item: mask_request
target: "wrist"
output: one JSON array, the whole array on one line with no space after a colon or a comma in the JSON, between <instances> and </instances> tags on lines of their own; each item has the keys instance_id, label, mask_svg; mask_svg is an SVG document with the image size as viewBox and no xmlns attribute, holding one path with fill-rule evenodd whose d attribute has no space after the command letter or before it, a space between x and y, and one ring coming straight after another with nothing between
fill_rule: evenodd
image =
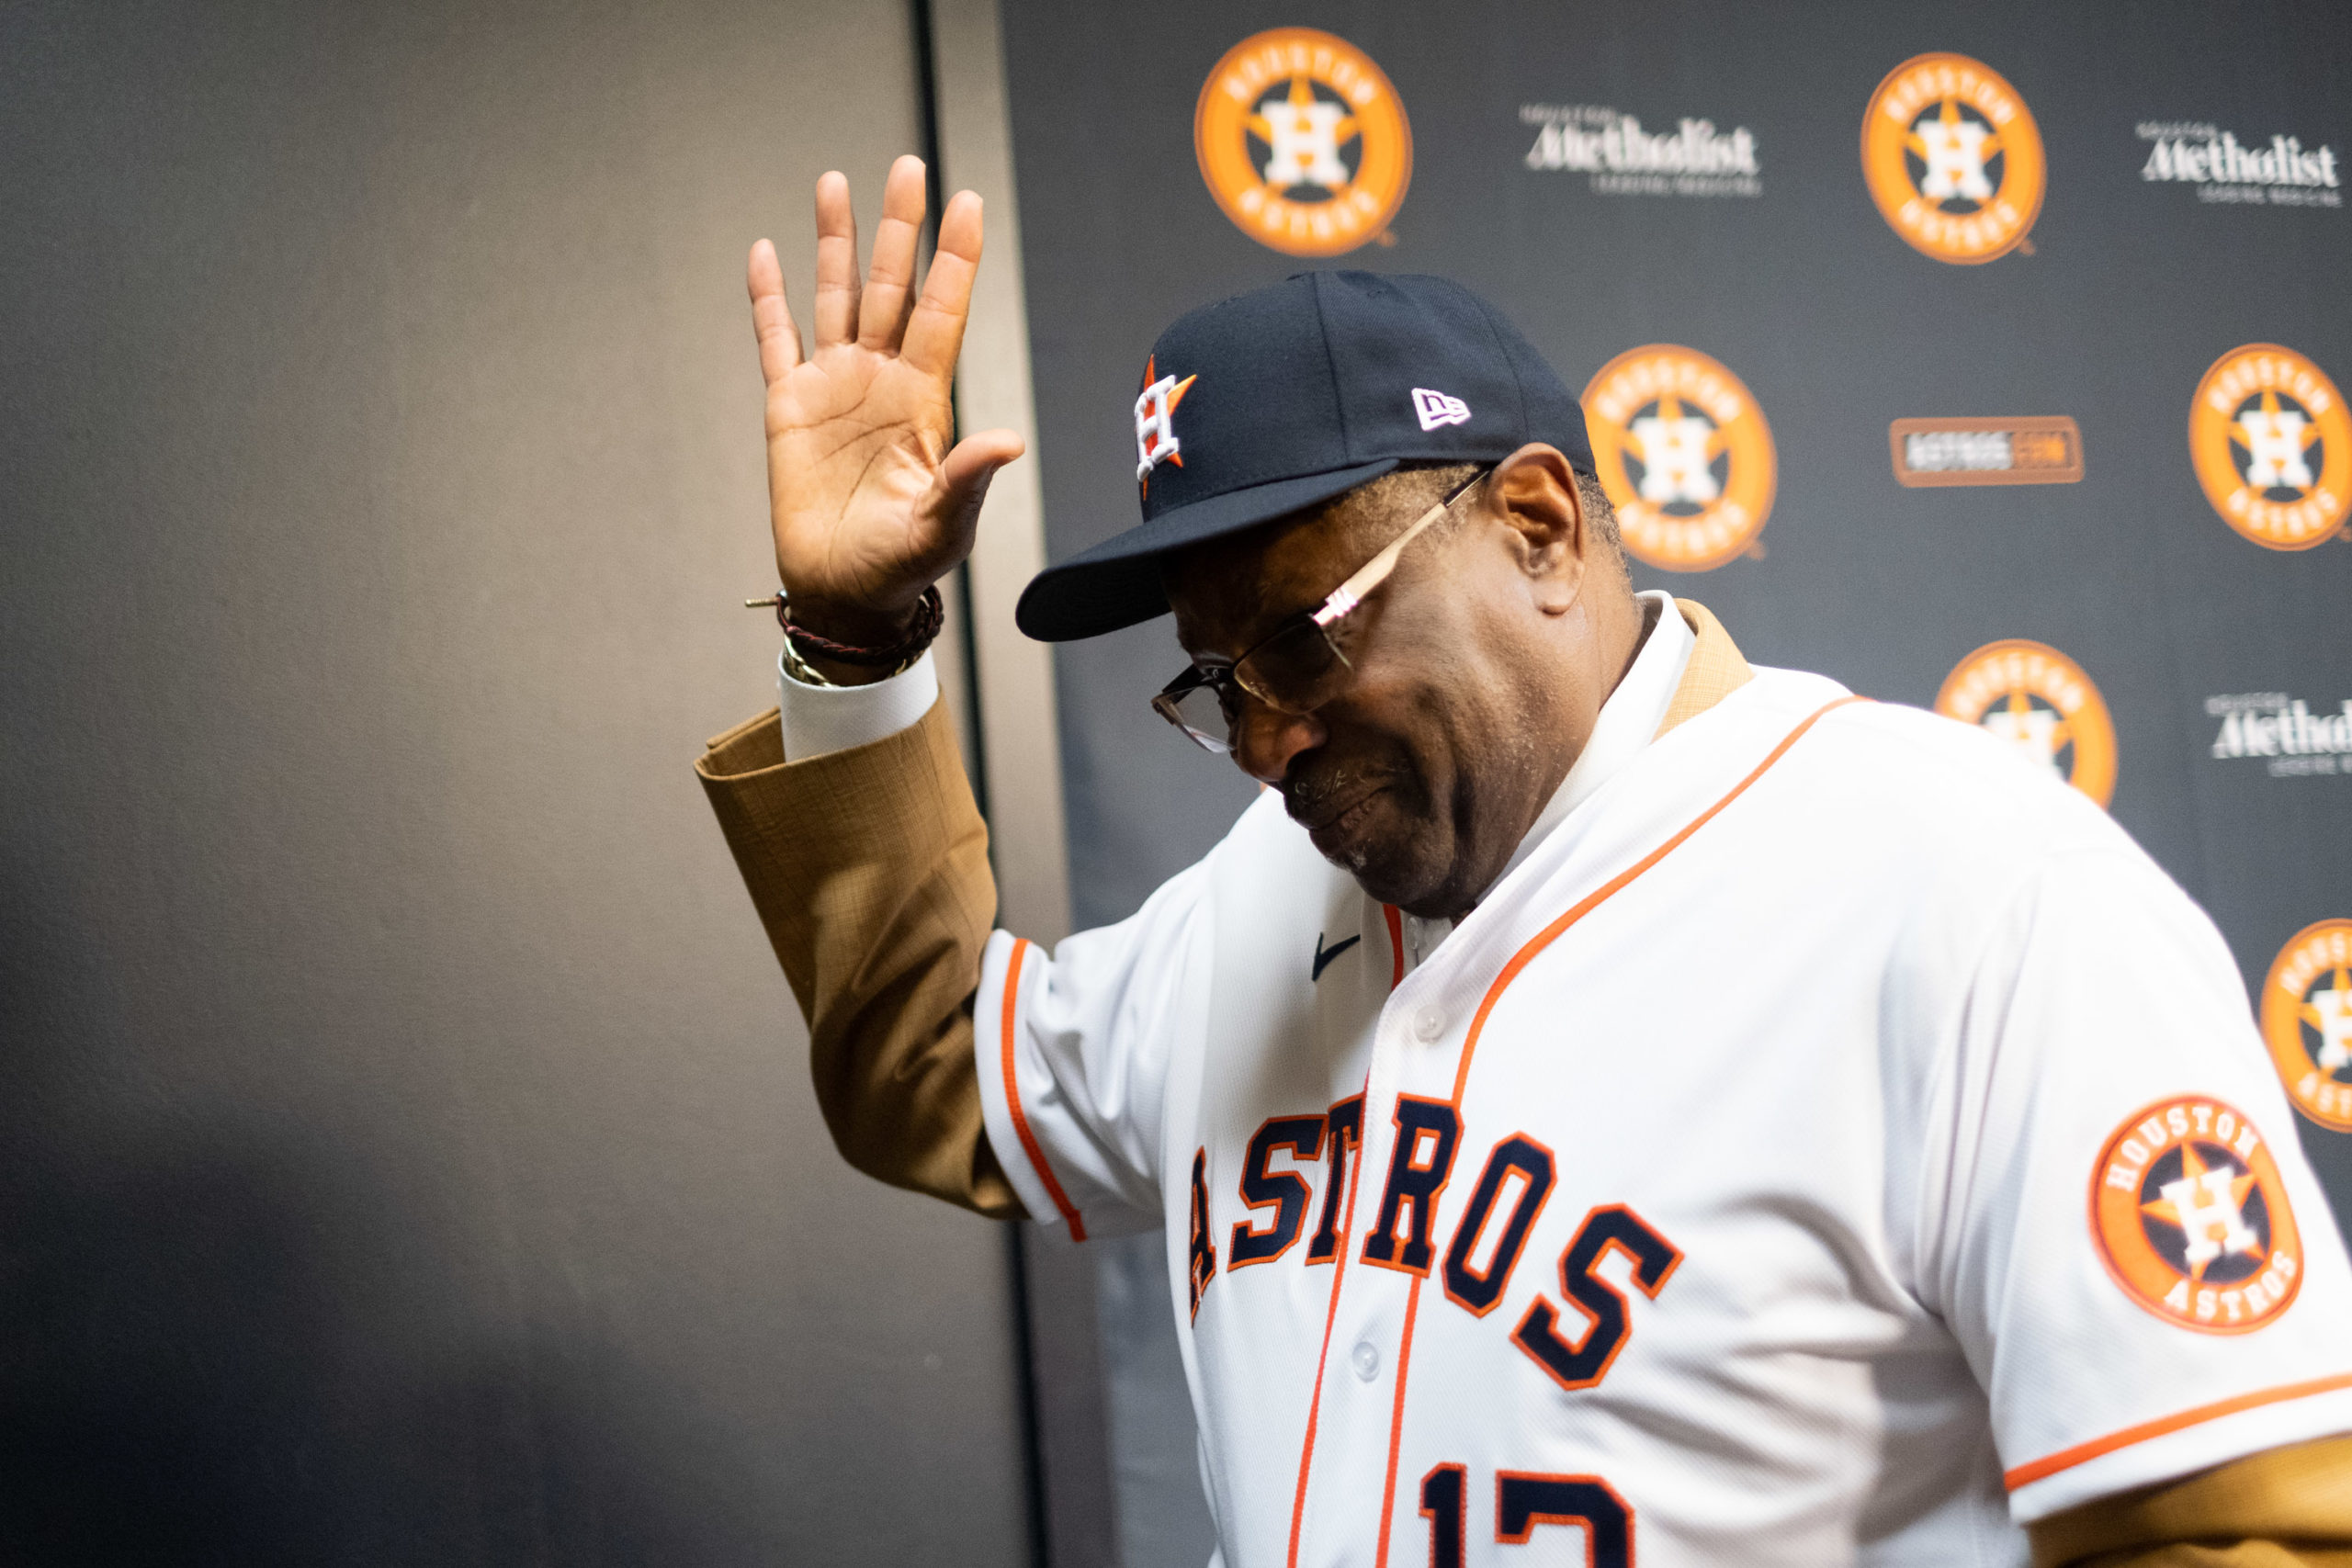
<instances>
[{"instance_id":1,"label":"wrist","mask_svg":"<svg viewBox=\"0 0 2352 1568\"><path fill-rule=\"evenodd\" d=\"M874 683L902 672L918 661L934 640L944 623L944 602L935 585L924 589L909 610L898 615L876 606L845 606L820 601L813 605L781 593L772 600L786 639L784 659L787 673L814 685L855 686Z\"/></svg>"},{"instance_id":2,"label":"wrist","mask_svg":"<svg viewBox=\"0 0 2352 1568\"><path fill-rule=\"evenodd\" d=\"M899 605L890 607L834 602L790 594L786 629L796 627L838 645L861 648L885 648L904 640L914 628L922 605L920 593ZM822 649L803 649L803 654L816 663Z\"/></svg>"},{"instance_id":3,"label":"wrist","mask_svg":"<svg viewBox=\"0 0 2352 1568\"><path fill-rule=\"evenodd\" d=\"M903 672L903 667L898 668L850 663L801 652L787 639L785 646L785 667L788 674L807 684L846 688L875 684Z\"/></svg>"},{"instance_id":4,"label":"wrist","mask_svg":"<svg viewBox=\"0 0 2352 1568\"><path fill-rule=\"evenodd\" d=\"M853 662L831 657L815 641L791 636L796 628L832 643L859 648L886 648L903 643L913 629L918 605L897 615L854 607L844 608L794 600L785 624L789 663L797 663L828 684L844 687L867 685L888 678L904 666Z\"/></svg>"}]
</instances>

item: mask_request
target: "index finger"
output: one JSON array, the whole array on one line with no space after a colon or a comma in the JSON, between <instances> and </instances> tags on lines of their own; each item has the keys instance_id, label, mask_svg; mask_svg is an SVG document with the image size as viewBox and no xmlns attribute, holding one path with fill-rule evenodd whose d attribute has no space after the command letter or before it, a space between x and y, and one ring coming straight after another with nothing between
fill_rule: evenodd
<instances>
[{"instance_id":1,"label":"index finger","mask_svg":"<svg viewBox=\"0 0 2352 1568\"><path fill-rule=\"evenodd\" d=\"M941 220L936 251L922 296L913 311L905 334L901 358L922 371L942 377L953 373L967 319L972 289L982 248L983 204L978 194L966 189L950 200Z\"/></svg>"},{"instance_id":2,"label":"index finger","mask_svg":"<svg viewBox=\"0 0 2352 1568\"><path fill-rule=\"evenodd\" d=\"M747 281L763 381L772 388L801 362L802 353L797 327L790 313L780 264L772 242L763 238L753 244L747 267Z\"/></svg>"}]
</instances>

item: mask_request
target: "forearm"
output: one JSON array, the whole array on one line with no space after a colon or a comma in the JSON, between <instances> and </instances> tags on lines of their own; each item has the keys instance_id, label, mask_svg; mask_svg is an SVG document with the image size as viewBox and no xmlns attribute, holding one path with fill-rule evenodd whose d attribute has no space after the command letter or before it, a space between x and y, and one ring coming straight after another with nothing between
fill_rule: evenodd
<instances>
[{"instance_id":1,"label":"forearm","mask_svg":"<svg viewBox=\"0 0 2352 1568\"><path fill-rule=\"evenodd\" d=\"M2268 1450L2179 1481L2087 1504L2029 1526L2035 1568L2296 1568L2297 1564L2352 1568L2352 1438L2335 1438Z\"/></svg>"},{"instance_id":2,"label":"forearm","mask_svg":"<svg viewBox=\"0 0 2352 1568\"><path fill-rule=\"evenodd\" d=\"M697 768L771 942L810 1028L812 1075L820 1109L844 1157L869 1175L1000 1218L1022 1213L983 1134L968 1009L995 908L985 830L966 782L945 712L935 704L919 724L872 744L787 763L775 719L758 721L715 740Z\"/></svg>"}]
</instances>

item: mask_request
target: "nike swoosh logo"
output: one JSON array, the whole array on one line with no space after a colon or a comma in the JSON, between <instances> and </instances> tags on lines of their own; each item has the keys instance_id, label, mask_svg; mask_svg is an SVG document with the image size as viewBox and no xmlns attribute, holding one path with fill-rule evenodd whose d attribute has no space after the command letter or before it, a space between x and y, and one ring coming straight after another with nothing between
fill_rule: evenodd
<instances>
[{"instance_id":1,"label":"nike swoosh logo","mask_svg":"<svg viewBox=\"0 0 2352 1568\"><path fill-rule=\"evenodd\" d=\"M1319 981L1320 976L1329 964L1362 941L1360 934L1352 936L1328 949L1323 946L1322 933L1318 932L1310 981Z\"/></svg>"}]
</instances>

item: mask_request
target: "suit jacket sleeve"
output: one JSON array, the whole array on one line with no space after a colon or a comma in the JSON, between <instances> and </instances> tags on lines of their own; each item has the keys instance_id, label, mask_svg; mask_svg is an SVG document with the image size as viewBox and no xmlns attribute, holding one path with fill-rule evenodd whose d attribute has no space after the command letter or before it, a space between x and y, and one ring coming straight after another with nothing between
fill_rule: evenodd
<instances>
[{"instance_id":1,"label":"suit jacket sleeve","mask_svg":"<svg viewBox=\"0 0 2352 1568\"><path fill-rule=\"evenodd\" d=\"M2334 1438L2267 1450L2181 1480L2087 1503L2029 1526L2035 1568L2337 1568L2352 1563L2352 1438Z\"/></svg>"},{"instance_id":2,"label":"suit jacket sleeve","mask_svg":"<svg viewBox=\"0 0 2352 1568\"><path fill-rule=\"evenodd\" d=\"M819 1105L837 1146L854 1167L879 1179L995 1217L1021 1218L1023 1212L986 1137L977 1081L972 1003L996 908L985 827L971 795L944 706L937 703L915 727L872 744L792 762L784 758L777 714L772 711L712 740L695 768L810 1032L812 1074Z\"/></svg>"}]
</instances>

